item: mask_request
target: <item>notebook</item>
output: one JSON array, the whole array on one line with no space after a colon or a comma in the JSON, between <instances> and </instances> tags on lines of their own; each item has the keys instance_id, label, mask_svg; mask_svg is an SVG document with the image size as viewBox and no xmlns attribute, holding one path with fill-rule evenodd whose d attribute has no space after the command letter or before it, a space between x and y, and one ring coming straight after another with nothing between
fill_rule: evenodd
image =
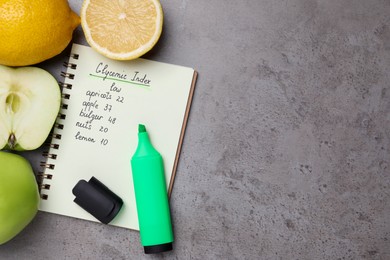
<instances>
[{"instance_id":1,"label":"notebook","mask_svg":"<svg viewBox=\"0 0 390 260\"><path fill-rule=\"evenodd\" d=\"M61 73L64 78L62 85L62 107L54 129L49 151L45 154L48 159L41 164L45 169L42 176L40 211L48 212L93 221L98 221L73 201L75 197L72 193L73 188L81 178L87 181L93 176L124 200L123 208L110 224L126 228L139 230L130 162L137 145L138 124L144 124L153 144L163 157L167 184L169 195L172 189L180 151L193 94L197 74L195 69L138 58L132 61L115 61L102 56L89 47L73 43L69 60L63 64L67 70Z\"/></svg>"}]
</instances>

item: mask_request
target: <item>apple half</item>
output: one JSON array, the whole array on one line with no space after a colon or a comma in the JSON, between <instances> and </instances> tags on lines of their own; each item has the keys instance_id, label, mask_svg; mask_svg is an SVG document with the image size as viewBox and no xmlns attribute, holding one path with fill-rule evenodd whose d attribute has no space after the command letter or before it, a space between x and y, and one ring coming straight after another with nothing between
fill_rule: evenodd
<instances>
[{"instance_id":1,"label":"apple half","mask_svg":"<svg viewBox=\"0 0 390 260\"><path fill-rule=\"evenodd\" d=\"M55 78L48 72L40 68L34 67L25 67L13 68L0 65L0 149L9 149L21 151L24 150L33 150L41 146L47 138L53 126L59 111L61 102L61 94L59 86Z\"/></svg>"}]
</instances>

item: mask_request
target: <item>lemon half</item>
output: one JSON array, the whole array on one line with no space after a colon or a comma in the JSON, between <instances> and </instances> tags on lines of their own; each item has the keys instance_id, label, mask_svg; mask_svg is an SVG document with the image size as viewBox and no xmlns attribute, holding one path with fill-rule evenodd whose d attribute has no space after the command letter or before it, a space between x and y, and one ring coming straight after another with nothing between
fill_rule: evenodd
<instances>
[{"instance_id":1,"label":"lemon half","mask_svg":"<svg viewBox=\"0 0 390 260\"><path fill-rule=\"evenodd\" d=\"M153 48L160 37L162 31L163 19L163 13L161 5L158 0L84 0L80 14L82 27L87 41L93 49L105 56L112 59L119 60L129 60L137 58L141 56Z\"/></svg>"}]
</instances>

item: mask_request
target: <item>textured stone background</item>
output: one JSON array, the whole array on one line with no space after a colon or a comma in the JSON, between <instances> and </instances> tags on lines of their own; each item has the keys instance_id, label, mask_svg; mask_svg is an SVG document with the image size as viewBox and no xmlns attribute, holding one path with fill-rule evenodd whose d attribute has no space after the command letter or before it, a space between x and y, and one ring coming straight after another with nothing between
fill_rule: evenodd
<instances>
[{"instance_id":1,"label":"textured stone background","mask_svg":"<svg viewBox=\"0 0 390 260\"><path fill-rule=\"evenodd\" d=\"M161 0L165 13L164 33L156 48L146 58L193 67L200 72L171 201L176 240L174 251L158 256L144 256L137 232L40 212L31 225L12 241L0 248L0 259L268 259L390 259L390 0L384 0L217 0L211 1ZM59 76L64 55L41 65ZM41 158L38 151L25 153L38 171ZM75 42L86 44L80 27L75 34ZM79 11L82 0L70 1L74 10Z\"/></svg>"}]
</instances>

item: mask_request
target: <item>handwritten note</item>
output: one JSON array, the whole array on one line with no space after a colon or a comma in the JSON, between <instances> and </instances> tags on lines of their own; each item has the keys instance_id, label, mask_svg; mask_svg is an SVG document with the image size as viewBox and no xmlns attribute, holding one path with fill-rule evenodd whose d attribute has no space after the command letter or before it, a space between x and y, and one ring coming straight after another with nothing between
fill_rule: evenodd
<instances>
[{"instance_id":1,"label":"handwritten note","mask_svg":"<svg viewBox=\"0 0 390 260\"><path fill-rule=\"evenodd\" d=\"M144 74L138 71L131 72L131 74L125 71L118 72L110 69L109 65L99 62L94 73L90 73L89 76L97 79L100 86L97 91L89 89L84 92L78 119L75 124L77 131L74 135L74 139L81 142L86 142L99 145L106 146L110 144L109 134L112 128L117 127L119 119L114 116L116 110L120 110L127 100L122 93L122 87L117 84L117 82L124 84L131 84L140 87L150 88L151 84L151 80L146 73Z\"/></svg>"}]
</instances>

